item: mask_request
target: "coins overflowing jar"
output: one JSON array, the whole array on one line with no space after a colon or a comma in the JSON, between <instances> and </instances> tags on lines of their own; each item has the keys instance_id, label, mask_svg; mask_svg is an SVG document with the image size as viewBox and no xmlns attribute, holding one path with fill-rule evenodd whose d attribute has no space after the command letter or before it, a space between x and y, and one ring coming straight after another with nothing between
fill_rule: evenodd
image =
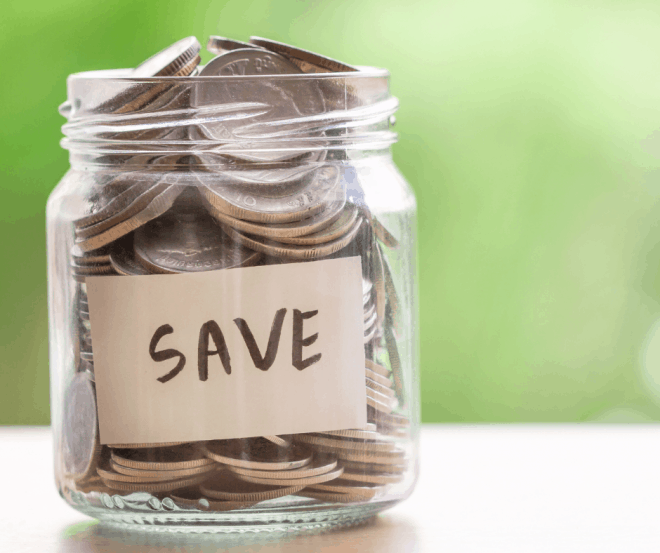
<instances>
[{"instance_id":1,"label":"coins overflowing jar","mask_svg":"<svg viewBox=\"0 0 660 553\"><path fill-rule=\"evenodd\" d=\"M363 520L409 496L416 480L419 395L416 319L415 198L390 157L397 100L390 95L386 70L350 66L291 46L255 37L247 43L212 36L207 48L218 56L200 67L200 43L191 36L167 48L134 69L80 73L68 79L68 99L59 110L65 118L63 146L70 151L71 168L51 195L47 207L49 272L51 389L57 487L63 498L77 510L112 524L161 526L183 531L324 528Z\"/></svg>"}]
</instances>

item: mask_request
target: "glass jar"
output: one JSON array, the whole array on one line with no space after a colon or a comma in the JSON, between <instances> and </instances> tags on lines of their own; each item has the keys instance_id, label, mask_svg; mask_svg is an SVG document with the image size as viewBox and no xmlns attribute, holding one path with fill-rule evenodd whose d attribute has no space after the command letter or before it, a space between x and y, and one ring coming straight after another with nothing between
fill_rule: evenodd
<instances>
[{"instance_id":1,"label":"glass jar","mask_svg":"<svg viewBox=\"0 0 660 553\"><path fill-rule=\"evenodd\" d=\"M63 145L70 152L71 168L50 196L47 208L49 275L51 395L56 482L61 496L77 510L111 524L228 531L330 527L360 521L403 500L413 491L418 469L419 394L416 286L415 197L390 157L396 99L390 95L387 71L367 68L351 73L252 76L132 78L120 70L82 73L69 77Z\"/></svg>"}]
</instances>

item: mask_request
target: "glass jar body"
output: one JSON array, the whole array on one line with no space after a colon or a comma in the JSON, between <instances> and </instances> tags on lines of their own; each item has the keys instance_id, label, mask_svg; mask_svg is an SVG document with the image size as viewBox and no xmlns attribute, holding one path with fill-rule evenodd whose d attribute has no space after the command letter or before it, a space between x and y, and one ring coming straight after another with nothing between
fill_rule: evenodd
<instances>
[{"instance_id":1,"label":"glass jar body","mask_svg":"<svg viewBox=\"0 0 660 553\"><path fill-rule=\"evenodd\" d=\"M312 132L306 143L294 129L296 149L278 148L273 138L261 149L239 141L230 153L207 150L223 146L216 136L208 141L186 118L173 135L147 118L146 129L137 129L134 118L86 114L82 125L94 124L98 143L90 147L80 124L70 125L72 167L52 193L47 206L51 395L56 481L60 494L74 508L108 523L192 531L247 531L321 528L357 522L401 501L413 491L418 469L419 398L414 194L394 165L388 148L338 148L331 141L351 139L350 125L336 135L337 107L320 101L327 130ZM371 82L358 98L390 98ZM83 113L89 86L76 98L70 105ZM171 90L157 82L147 95L150 100ZM172 114L172 102L156 106L163 121ZM382 138L382 124L366 118L366 126ZM130 135L124 143L116 140L117 132ZM109 120L118 131L108 132Z\"/></svg>"}]
</instances>

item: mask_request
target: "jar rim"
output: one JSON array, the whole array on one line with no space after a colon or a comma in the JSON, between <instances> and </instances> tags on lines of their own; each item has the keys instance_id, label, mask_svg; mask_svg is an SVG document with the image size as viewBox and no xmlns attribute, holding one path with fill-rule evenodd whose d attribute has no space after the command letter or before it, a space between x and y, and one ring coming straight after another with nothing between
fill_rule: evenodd
<instances>
[{"instance_id":1,"label":"jar rim","mask_svg":"<svg viewBox=\"0 0 660 553\"><path fill-rule=\"evenodd\" d=\"M382 78L390 78L390 73L388 69L368 66L356 66L360 71L317 73L282 74L214 76L181 76L173 77L169 76L139 77L131 77L131 68L123 69L96 70L74 73L69 75L67 81L91 80L140 84L141 83L155 83L174 82L178 83L195 82L215 82L243 80L266 80L275 78L279 80L321 80L342 78L353 79Z\"/></svg>"}]
</instances>

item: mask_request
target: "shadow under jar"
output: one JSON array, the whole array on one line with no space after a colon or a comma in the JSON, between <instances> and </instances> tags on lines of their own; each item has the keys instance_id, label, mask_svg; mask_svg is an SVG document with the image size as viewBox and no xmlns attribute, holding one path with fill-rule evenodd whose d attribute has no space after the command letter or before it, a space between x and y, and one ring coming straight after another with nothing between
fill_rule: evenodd
<instances>
[{"instance_id":1,"label":"shadow under jar","mask_svg":"<svg viewBox=\"0 0 660 553\"><path fill-rule=\"evenodd\" d=\"M419 411L414 194L391 160L390 147L397 135L390 129L398 102L389 93L387 71L367 68L350 73L224 77L132 78L122 71L86 72L69 77L64 145L70 152L71 168L50 196L47 209L49 272L51 399L57 487L65 500L76 509L110 524L161 527L184 531L244 531L322 528L359 522L409 496L417 476Z\"/></svg>"}]
</instances>

